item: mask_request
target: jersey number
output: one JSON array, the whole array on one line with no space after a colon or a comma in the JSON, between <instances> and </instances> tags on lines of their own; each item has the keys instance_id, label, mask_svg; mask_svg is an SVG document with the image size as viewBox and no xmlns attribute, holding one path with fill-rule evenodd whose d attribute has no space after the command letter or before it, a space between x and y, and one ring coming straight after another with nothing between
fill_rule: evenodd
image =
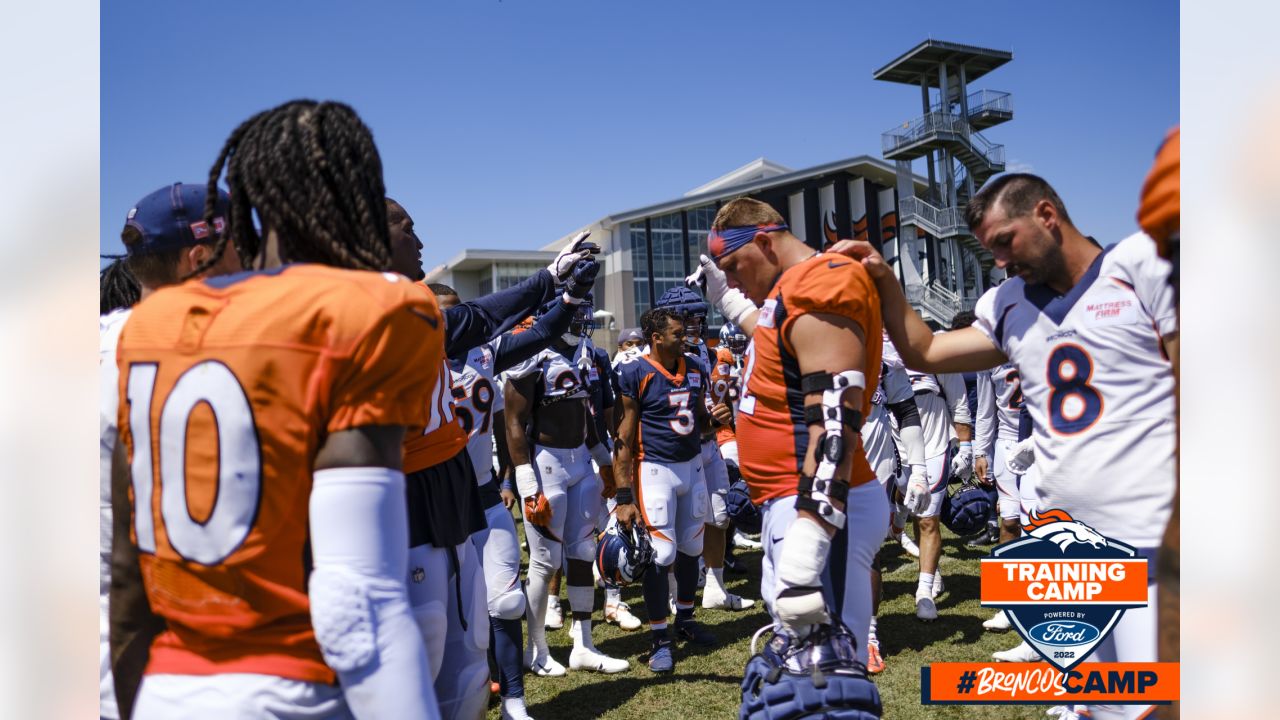
<instances>
[{"instance_id":1,"label":"jersey number","mask_svg":"<svg viewBox=\"0 0 1280 720\"><path fill-rule=\"evenodd\" d=\"M466 434L470 437L476 429L481 433L489 433L494 397L494 388L487 378L479 377L470 387L471 404L477 414L481 415L478 427L477 422L471 410L464 405L456 406L456 412ZM462 400L466 398L467 389L459 387L454 389L455 398Z\"/></svg>"},{"instance_id":2,"label":"jersey number","mask_svg":"<svg viewBox=\"0 0 1280 720\"><path fill-rule=\"evenodd\" d=\"M1024 403L1023 394L1021 389L1020 376L1018 370L1010 369L1005 376L1005 382L1012 387L1009 403L1006 409L1014 411L1020 410Z\"/></svg>"},{"instance_id":3,"label":"jersey number","mask_svg":"<svg viewBox=\"0 0 1280 720\"><path fill-rule=\"evenodd\" d=\"M1048 360L1047 379L1051 389L1048 409L1051 428L1058 434L1070 435L1079 433L1089 428L1099 419L1104 407L1103 399L1097 388L1089 384L1094 369L1091 358L1087 351L1077 344L1061 344L1053 350Z\"/></svg>"},{"instance_id":4,"label":"jersey number","mask_svg":"<svg viewBox=\"0 0 1280 720\"><path fill-rule=\"evenodd\" d=\"M443 360L441 367L441 371L439 375L428 406L431 413L428 423L423 431L423 435L428 435L453 421L455 413L455 406L452 391L452 372L447 360Z\"/></svg>"},{"instance_id":5,"label":"jersey number","mask_svg":"<svg viewBox=\"0 0 1280 720\"><path fill-rule=\"evenodd\" d=\"M159 520L163 523L169 545L181 558L207 565L219 564L240 547L248 536L259 510L261 495L261 454L252 407L239 381L228 367L217 361L204 361L186 370L163 400L158 422L157 457L153 457L152 428L152 408L158 365L149 362L130 366L127 393L133 438L132 483L135 501L135 529L139 550L154 554L157 546L152 497L155 465L159 464ZM194 520L190 512L187 494L187 451L188 427L192 412L203 403L212 411L217 434L217 473L213 507L205 521Z\"/></svg>"},{"instance_id":6,"label":"jersey number","mask_svg":"<svg viewBox=\"0 0 1280 720\"><path fill-rule=\"evenodd\" d=\"M749 344L746 352L747 362L743 371L740 384L741 388L741 395L739 399L738 411L750 415L754 415L754 408L757 400L750 394L749 387L750 378L753 372L756 359L754 349L754 337Z\"/></svg>"},{"instance_id":7,"label":"jersey number","mask_svg":"<svg viewBox=\"0 0 1280 720\"><path fill-rule=\"evenodd\" d=\"M693 432L695 426L694 419L694 412L689 406L691 395L689 391L672 393L668 396L669 404L677 409L677 419L669 421L670 426L678 435L687 435Z\"/></svg>"}]
</instances>

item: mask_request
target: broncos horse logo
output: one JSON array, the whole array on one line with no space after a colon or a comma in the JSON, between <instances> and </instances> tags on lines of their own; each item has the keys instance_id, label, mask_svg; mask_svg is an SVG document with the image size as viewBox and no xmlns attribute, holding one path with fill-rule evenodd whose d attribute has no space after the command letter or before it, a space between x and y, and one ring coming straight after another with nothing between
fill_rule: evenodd
<instances>
[{"instance_id":1,"label":"broncos horse logo","mask_svg":"<svg viewBox=\"0 0 1280 720\"><path fill-rule=\"evenodd\" d=\"M1030 536L1054 543L1064 552L1069 545L1085 542L1095 548L1108 546L1108 540L1090 527L1081 522L1074 520L1067 512L1057 509L1052 509L1042 513L1031 511L1030 522L1022 527Z\"/></svg>"}]
</instances>

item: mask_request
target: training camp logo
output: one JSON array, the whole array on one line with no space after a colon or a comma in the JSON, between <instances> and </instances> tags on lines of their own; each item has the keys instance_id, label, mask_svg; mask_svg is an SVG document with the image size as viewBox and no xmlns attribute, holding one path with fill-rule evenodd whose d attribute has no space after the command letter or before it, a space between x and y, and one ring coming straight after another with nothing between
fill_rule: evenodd
<instances>
[{"instance_id":1,"label":"training camp logo","mask_svg":"<svg viewBox=\"0 0 1280 720\"><path fill-rule=\"evenodd\" d=\"M1110 634L1127 609L1147 605L1148 566L1146 558L1140 557L1134 548L1103 535L1063 510L1055 509L1032 514L1023 537L995 548L981 563L981 605L1004 609L1017 633L1047 661L1065 672L1080 664Z\"/></svg>"}]
</instances>

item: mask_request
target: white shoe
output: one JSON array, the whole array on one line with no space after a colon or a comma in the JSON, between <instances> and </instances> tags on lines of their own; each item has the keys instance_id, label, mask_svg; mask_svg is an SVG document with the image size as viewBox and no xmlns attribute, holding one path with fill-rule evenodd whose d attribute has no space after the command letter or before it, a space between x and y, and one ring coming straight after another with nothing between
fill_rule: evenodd
<instances>
[{"instance_id":1,"label":"white shoe","mask_svg":"<svg viewBox=\"0 0 1280 720\"><path fill-rule=\"evenodd\" d=\"M629 667L629 661L624 659L608 657L594 648L576 647L571 651L569 668L575 671L592 671L612 674L626 671Z\"/></svg>"},{"instance_id":2,"label":"white shoe","mask_svg":"<svg viewBox=\"0 0 1280 720\"><path fill-rule=\"evenodd\" d=\"M562 629L564 624L564 620L559 597L551 597L548 602L544 624L546 628L555 630Z\"/></svg>"},{"instance_id":3,"label":"white shoe","mask_svg":"<svg viewBox=\"0 0 1280 720\"><path fill-rule=\"evenodd\" d=\"M721 594L713 592L708 592L704 590L702 602L703 609L713 609L737 611L750 608L755 605L755 601L748 598L744 598L732 593Z\"/></svg>"},{"instance_id":4,"label":"white shoe","mask_svg":"<svg viewBox=\"0 0 1280 720\"><path fill-rule=\"evenodd\" d=\"M628 605L624 602L620 602L615 605L605 604L604 615L606 622L618 625L621 630L628 631L632 631L638 629L642 623L630 610Z\"/></svg>"},{"instance_id":5,"label":"white shoe","mask_svg":"<svg viewBox=\"0 0 1280 720\"><path fill-rule=\"evenodd\" d=\"M1089 716L1081 714L1077 711L1084 708L1082 706L1069 706L1064 705L1060 706L1055 706L1046 711L1045 715L1062 720L1083 720Z\"/></svg>"},{"instance_id":6,"label":"white shoe","mask_svg":"<svg viewBox=\"0 0 1280 720\"><path fill-rule=\"evenodd\" d=\"M762 549L762 543L747 536L739 531L735 530L733 541L733 546L748 549Z\"/></svg>"},{"instance_id":7,"label":"white shoe","mask_svg":"<svg viewBox=\"0 0 1280 720\"><path fill-rule=\"evenodd\" d=\"M988 620L983 622L983 626L986 630L996 632L1003 632L1011 629L1011 623L1005 611L1001 610L996 613L993 617Z\"/></svg>"},{"instance_id":8,"label":"white shoe","mask_svg":"<svg viewBox=\"0 0 1280 720\"><path fill-rule=\"evenodd\" d=\"M936 599L945 591L945 587L942 576L939 574L935 574L935 579L931 589L932 597Z\"/></svg>"},{"instance_id":9,"label":"white shoe","mask_svg":"<svg viewBox=\"0 0 1280 720\"><path fill-rule=\"evenodd\" d=\"M937 619L938 615L936 605L931 597L925 596L916 596L916 614L917 618L923 621L932 621Z\"/></svg>"},{"instance_id":10,"label":"white shoe","mask_svg":"<svg viewBox=\"0 0 1280 720\"><path fill-rule=\"evenodd\" d=\"M920 551L918 546L906 532L902 532L898 537L899 542L904 550L910 555L916 558L920 557Z\"/></svg>"},{"instance_id":11,"label":"white shoe","mask_svg":"<svg viewBox=\"0 0 1280 720\"><path fill-rule=\"evenodd\" d=\"M535 675L543 677L559 677L566 675L566 669L551 656L549 651L540 658L533 647L526 646L524 657L524 667Z\"/></svg>"},{"instance_id":12,"label":"white shoe","mask_svg":"<svg viewBox=\"0 0 1280 720\"><path fill-rule=\"evenodd\" d=\"M1022 642L1017 646L1009 650L995 652L992 656L995 660L1003 662L1042 662L1043 658L1026 642Z\"/></svg>"}]
</instances>

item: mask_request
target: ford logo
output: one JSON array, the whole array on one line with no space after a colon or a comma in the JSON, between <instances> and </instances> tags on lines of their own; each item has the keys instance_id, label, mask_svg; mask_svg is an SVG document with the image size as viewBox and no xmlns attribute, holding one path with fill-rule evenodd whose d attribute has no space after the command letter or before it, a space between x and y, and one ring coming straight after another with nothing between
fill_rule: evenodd
<instances>
[{"instance_id":1,"label":"ford logo","mask_svg":"<svg viewBox=\"0 0 1280 720\"><path fill-rule=\"evenodd\" d=\"M1101 633L1096 627L1090 624L1076 621L1053 621L1037 624L1027 632L1032 639L1041 644L1055 646L1071 646L1087 644L1097 639Z\"/></svg>"}]
</instances>

